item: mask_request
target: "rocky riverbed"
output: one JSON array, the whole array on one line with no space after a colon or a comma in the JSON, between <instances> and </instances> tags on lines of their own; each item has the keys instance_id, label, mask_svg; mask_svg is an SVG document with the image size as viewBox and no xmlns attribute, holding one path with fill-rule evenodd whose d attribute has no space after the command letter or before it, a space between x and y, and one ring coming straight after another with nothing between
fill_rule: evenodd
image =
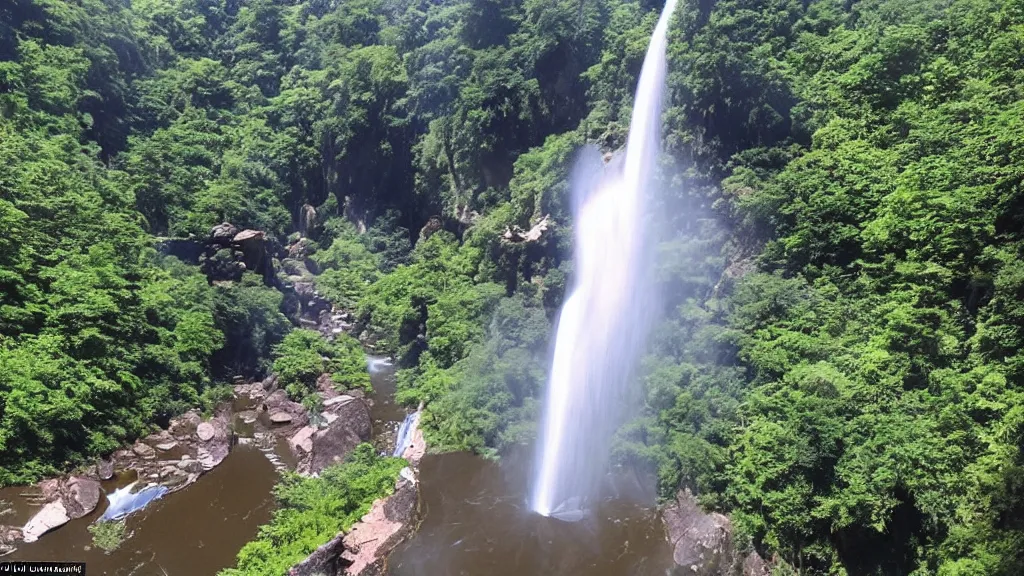
<instances>
[{"instance_id":1,"label":"rocky riverbed","mask_svg":"<svg viewBox=\"0 0 1024 576\"><path fill-rule=\"evenodd\" d=\"M64 541L62 526L76 522L74 541L87 536L80 523L94 521L105 509L109 491L129 485L166 487L166 495L148 506L165 509L182 500L175 493L195 485L218 484L217 479L204 480L234 454L245 455L262 452L272 467L262 469L276 478L275 470L290 468L307 475L315 474L327 466L343 460L359 443L372 439L371 407L374 402L361 391L339 389L326 374L319 382L322 410L315 415L288 398L272 376L261 382L244 383L234 386L234 399L221 405L214 414L204 417L194 410L173 419L169 426L113 453L109 458L70 475L49 479L29 487L5 489L0 498L13 501L16 514L1 519L9 522L24 519L24 524L0 525L0 551L18 559L39 559L49 540ZM270 502L269 481L256 483L267 486L265 497L255 499L262 510ZM136 525L136 516L147 517L146 511L129 516L130 525ZM409 491L401 479L398 491L408 497ZM392 378L390 370L374 379ZM131 536L124 546L131 549ZM110 574L133 573L117 570Z\"/></svg>"}]
</instances>

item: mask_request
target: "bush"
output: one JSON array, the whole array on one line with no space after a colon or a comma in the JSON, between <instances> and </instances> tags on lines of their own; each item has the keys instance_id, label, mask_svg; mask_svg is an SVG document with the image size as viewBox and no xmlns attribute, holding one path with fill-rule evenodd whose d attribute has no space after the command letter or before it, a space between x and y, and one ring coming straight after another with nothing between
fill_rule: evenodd
<instances>
[{"instance_id":1,"label":"bush","mask_svg":"<svg viewBox=\"0 0 1024 576\"><path fill-rule=\"evenodd\" d=\"M340 334L332 344L316 331L299 329L288 334L280 344L274 348L275 359L273 365L273 369L291 398L301 402L315 393L318 379L322 374L329 373L336 384L345 388L359 388L370 392L371 386L364 353L357 340L345 334Z\"/></svg>"},{"instance_id":2,"label":"bush","mask_svg":"<svg viewBox=\"0 0 1024 576\"><path fill-rule=\"evenodd\" d=\"M108 553L118 548L125 538L125 530L126 526L124 521L102 521L88 526L88 530L92 534L94 545Z\"/></svg>"}]
</instances>

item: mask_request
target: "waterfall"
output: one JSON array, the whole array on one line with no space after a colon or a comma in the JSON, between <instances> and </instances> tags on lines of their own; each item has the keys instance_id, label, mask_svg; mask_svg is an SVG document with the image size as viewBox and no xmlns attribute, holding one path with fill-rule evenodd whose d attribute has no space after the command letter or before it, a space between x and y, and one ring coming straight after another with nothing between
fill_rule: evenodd
<instances>
[{"instance_id":1,"label":"waterfall","mask_svg":"<svg viewBox=\"0 0 1024 576\"><path fill-rule=\"evenodd\" d=\"M571 183L577 200L575 219L575 272L573 290L563 304L557 328L553 363L547 389L530 505L537 513L571 521L581 518L606 469L610 443L628 397L627 382L639 356L649 322L645 310L650 310L652 294L648 277L649 254L642 217L649 177L659 152L661 112L666 68L667 28L677 0L668 0L653 34L638 83L625 154L602 167L592 161L592 156L581 155Z\"/></svg>"},{"instance_id":2,"label":"waterfall","mask_svg":"<svg viewBox=\"0 0 1024 576\"><path fill-rule=\"evenodd\" d=\"M139 482L136 481L123 488L116 490L107 496L109 505L99 521L107 521L118 520L143 508L153 501L158 499L168 493L168 487L157 485L150 485L137 492L131 491Z\"/></svg>"},{"instance_id":3,"label":"waterfall","mask_svg":"<svg viewBox=\"0 0 1024 576\"><path fill-rule=\"evenodd\" d=\"M419 410L407 416L402 423L399 428L396 440L396 447L392 455L394 457L402 457L405 451L412 444L412 433L418 424L421 412Z\"/></svg>"}]
</instances>

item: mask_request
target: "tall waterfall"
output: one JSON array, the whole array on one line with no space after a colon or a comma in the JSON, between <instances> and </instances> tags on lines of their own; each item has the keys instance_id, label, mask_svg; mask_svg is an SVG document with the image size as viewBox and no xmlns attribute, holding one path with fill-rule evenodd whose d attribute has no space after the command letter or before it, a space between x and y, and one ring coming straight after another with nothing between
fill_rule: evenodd
<instances>
[{"instance_id":1,"label":"tall waterfall","mask_svg":"<svg viewBox=\"0 0 1024 576\"><path fill-rule=\"evenodd\" d=\"M628 395L627 382L639 356L649 323L646 312L651 306L647 267L649 256L642 219L648 180L659 152L661 112L666 68L667 28L677 0L668 0L653 34L638 83L625 154L604 165L584 153L578 161L571 183L576 198L574 287L562 307L558 323L553 364L547 390L530 506L539 514L570 520L581 518L589 500L594 497L607 466L611 439Z\"/></svg>"}]
</instances>

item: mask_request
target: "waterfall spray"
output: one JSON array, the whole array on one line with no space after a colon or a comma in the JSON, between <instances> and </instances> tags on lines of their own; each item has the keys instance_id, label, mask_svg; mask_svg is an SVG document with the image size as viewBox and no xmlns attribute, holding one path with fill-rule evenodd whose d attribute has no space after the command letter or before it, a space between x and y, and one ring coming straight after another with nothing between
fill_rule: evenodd
<instances>
[{"instance_id":1,"label":"waterfall spray","mask_svg":"<svg viewBox=\"0 0 1024 576\"><path fill-rule=\"evenodd\" d=\"M546 394L535 476L532 484L531 508L539 514L571 521L582 517L588 501L593 498L610 456L608 448L628 393L625 388L640 353L649 322L643 309L649 308L651 295L647 271L649 252L641 220L649 176L659 151L661 110L666 69L667 28L677 0L668 0L653 34L638 83L625 154L596 169L604 172L596 176L589 156L581 156L571 184L578 200L575 218L575 272L573 288L562 307L556 334L554 358Z\"/></svg>"}]
</instances>

